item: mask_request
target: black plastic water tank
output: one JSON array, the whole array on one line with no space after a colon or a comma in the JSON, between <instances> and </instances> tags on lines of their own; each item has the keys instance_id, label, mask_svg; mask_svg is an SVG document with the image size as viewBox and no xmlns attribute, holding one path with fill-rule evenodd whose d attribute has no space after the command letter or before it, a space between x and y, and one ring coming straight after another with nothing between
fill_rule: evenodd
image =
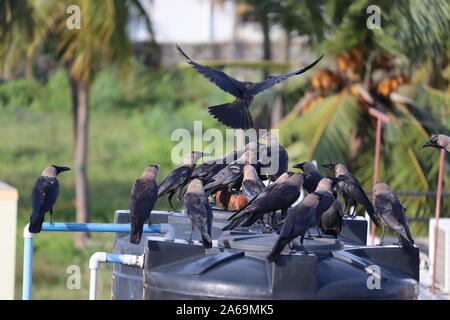
<instances>
[{"instance_id":1,"label":"black plastic water tank","mask_svg":"<svg viewBox=\"0 0 450 320\"><path fill-rule=\"evenodd\" d=\"M276 234L264 234L247 230L222 233L221 229L231 213L223 212L216 212L213 227L213 238L218 239L214 248L206 250L198 243L190 244L183 240L189 238L190 230L190 221L182 215L159 212L152 215L152 223L171 223L176 229L176 241L166 241L160 236L146 237L138 247L129 243L128 235L121 234L116 237L115 252L141 254L145 251L145 266L143 270L119 265L114 267L113 280L113 299L414 299L418 296L419 264L419 252L417 247L409 254L403 249L397 246L365 246L367 235L367 222L361 218L345 220L339 240L329 237L305 239L305 246L309 253L308 256L299 252L289 254L287 247L275 264L268 264L265 257L276 241ZM124 223L129 218L127 212L117 212L115 221ZM198 232L194 232L194 239L198 239ZM294 241L294 248L299 248L299 244Z\"/></svg>"}]
</instances>

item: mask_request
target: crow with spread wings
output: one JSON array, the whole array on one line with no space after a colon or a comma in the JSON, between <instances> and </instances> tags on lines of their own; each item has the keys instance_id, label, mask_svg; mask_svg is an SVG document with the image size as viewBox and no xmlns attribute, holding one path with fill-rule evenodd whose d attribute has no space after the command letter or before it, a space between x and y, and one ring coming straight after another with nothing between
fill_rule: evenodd
<instances>
[{"instance_id":1,"label":"crow with spread wings","mask_svg":"<svg viewBox=\"0 0 450 320\"><path fill-rule=\"evenodd\" d=\"M178 51L197 71L210 81L218 86L222 90L235 96L237 98L232 102L208 107L209 113L220 122L229 127L236 129L245 129L253 128L253 121L250 113L249 108L255 95L283 81L292 76L301 74L312 68L322 59L323 55L311 64L299 70L280 75L271 76L264 80L257 83L237 80L229 76L223 72L197 63L189 58L181 49L177 44L176 47Z\"/></svg>"}]
</instances>

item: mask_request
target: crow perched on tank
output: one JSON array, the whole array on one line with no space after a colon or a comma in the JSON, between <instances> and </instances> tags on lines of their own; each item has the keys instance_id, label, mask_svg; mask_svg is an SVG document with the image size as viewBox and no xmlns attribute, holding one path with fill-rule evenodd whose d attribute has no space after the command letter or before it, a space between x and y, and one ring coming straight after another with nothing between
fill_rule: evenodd
<instances>
[{"instance_id":1,"label":"crow perched on tank","mask_svg":"<svg viewBox=\"0 0 450 320\"><path fill-rule=\"evenodd\" d=\"M189 184L183 200L186 214L190 218L192 225L192 232L189 241L190 243L192 240L192 234L194 230L194 226L197 227L201 235L204 248L212 248L212 238L211 233L213 214L208 200L203 188L203 182L199 179L194 179Z\"/></svg>"},{"instance_id":2,"label":"crow perched on tank","mask_svg":"<svg viewBox=\"0 0 450 320\"><path fill-rule=\"evenodd\" d=\"M287 172L288 168L289 155L285 149L280 145L278 140L276 136L271 134L267 134L262 137L263 141L264 139L265 144L260 145L259 150L258 148L260 166L259 167L259 175L265 180L269 179L272 182L278 179L283 173Z\"/></svg>"},{"instance_id":3,"label":"crow perched on tank","mask_svg":"<svg viewBox=\"0 0 450 320\"><path fill-rule=\"evenodd\" d=\"M196 165L197 161L201 158L205 156L209 156L209 154L197 151L193 151L186 155L183 161L183 164L171 172L169 174L161 183L158 188L158 198L165 194L169 194L168 200L172 211L175 211L171 201L175 193L177 193L178 203L181 201L181 194L185 185L187 184Z\"/></svg>"},{"instance_id":4,"label":"crow perched on tank","mask_svg":"<svg viewBox=\"0 0 450 320\"><path fill-rule=\"evenodd\" d=\"M439 135L433 135L430 140L423 144L422 146L423 148L428 147L432 147L440 149L444 149L448 152L450 152L450 137L442 134L437 134Z\"/></svg>"},{"instance_id":5,"label":"crow perched on tank","mask_svg":"<svg viewBox=\"0 0 450 320\"><path fill-rule=\"evenodd\" d=\"M143 172L139 178L135 180L131 191L130 202L131 229L130 238L130 242L136 244L140 242L142 236L143 226L146 219L149 219L147 224L151 225L150 215L156 202L158 193L158 188L156 181L159 165L149 165Z\"/></svg>"},{"instance_id":6,"label":"crow perched on tank","mask_svg":"<svg viewBox=\"0 0 450 320\"><path fill-rule=\"evenodd\" d=\"M350 202L355 202L363 205L376 227L379 227L379 222L373 207L372 203L371 203L357 178L353 176L343 164L337 163L323 164L322 166L331 170L336 177L343 175L349 178L338 183L339 189L342 191L345 203L345 207L344 212L346 212Z\"/></svg>"},{"instance_id":7,"label":"crow perched on tank","mask_svg":"<svg viewBox=\"0 0 450 320\"><path fill-rule=\"evenodd\" d=\"M340 234L342 227L342 221L343 217L342 206L338 199L337 200L338 195L334 191L333 196L336 198L330 208L324 212L321 216L319 223L319 227L325 235L332 235L336 238Z\"/></svg>"},{"instance_id":8,"label":"crow perched on tank","mask_svg":"<svg viewBox=\"0 0 450 320\"><path fill-rule=\"evenodd\" d=\"M52 165L45 168L40 177L36 181L31 195L32 205L32 212L29 225L29 232L34 233L39 233L41 230L45 215L46 212L50 212L50 220L52 223L53 208L59 193L59 182L57 178L59 173L70 170L71 168L54 165Z\"/></svg>"},{"instance_id":9,"label":"crow perched on tank","mask_svg":"<svg viewBox=\"0 0 450 320\"><path fill-rule=\"evenodd\" d=\"M309 174L308 178L305 178L303 185L303 187L308 193L308 194L313 192L316 190L317 186L323 177L323 176L318 170L316 166L313 162L304 162L294 166L293 168L297 168L303 170L304 172Z\"/></svg>"},{"instance_id":10,"label":"crow perched on tank","mask_svg":"<svg viewBox=\"0 0 450 320\"><path fill-rule=\"evenodd\" d=\"M341 175L338 177L325 177L321 179L315 191L314 192L320 196L321 200L319 204L316 208L316 215L312 220L310 226L314 227L315 226L317 230L319 238L322 236L319 229L319 225L321 220L322 214L328 210L332 206L336 199L336 194L333 188L335 185L341 181L345 181L348 177Z\"/></svg>"},{"instance_id":11,"label":"crow perched on tank","mask_svg":"<svg viewBox=\"0 0 450 320\"><path fill-rule=\"evenodd\" d=\"M233 151L220 158L216 159L205 162L195 167L192 173L191 178L192 179L198 178L204 181L208 181L212 177L229 164L236 160L240 155L238 157L238 151Z\"/></svg>"},{"instance_id":12,"label":"crow perched on tank","mask_svg":"<svg viewBox=\"0 0 450 320\"><path fill-rule=\"evenodd\" d=\"M204 189L208 195L213 193L220 189L227 188L231 191L232 186L237 186L241 184L243 177L243 168L245 164L250 164L257 163L255 150L249 149L243 153L239 159L229 164L206 182Z\"/></svg>"},{"instance_id":13,"label":"crow perched on tank","mask_svg":"<svg viewBox=\"0 0 450 320\"><path fill-rule=\"evenodd\" d=\"M374 204L375 210L382 222L382 236L380 242L381 246L383 243L385 232L385 225L386 225L393 229L397 234L399 239L399 243L405 248L413 247L414 241L411 235L405 212L406 210L402 205L390 187L385 183L381 182L377 182L374 187L373 191L374 195Z\"/></svg>"},{"instance_id":14,"label":"crow perched on tank","mask_svg":"<svg viewBox=\"0 0 450 320\"><path fill-rule=\"evenodd\" d=\"M268 262L274 262L287 244L288 244L297 237L300 236L300 242L303 247L304 237L311 224L314 224L314 220L318 218L320 219L320 215L330 207L334 199L331 191L334 185L343 179L343 177L334 178L332 177L327 177L322 179L318 186L318 190L308 195L288 213L277 240L273 248L267 257ZM306 253L304 246L302 250Z\"/></svg>"},{"instance_id":15,"label":"crow perched on tank","mask_svg":"<svg viewBox=\"0 0 450 320\"><path fill-rule=\"evenodd\" d=\"M244 194L248 201L250 201L258 195L265 187L264 183L260 179L254 166L250 164L246 164L243 169L243 173L242 190Z\"/></svg>"},{"instance_id":16,"label":"crow perched on tank","mask_svg":"<svg viewBox=\"0 0 450 320\"><path fill-rule=\"evenodd\" d=\"M272 76L258 83L248 82L244 82L234 79L223 72L197 63L190 59L181 49L177 44L176 47L178 51L187 61L191 65L202 75L221 89L226 92L231 94L237 98L233 102L209 107L209 113L220 122L227 126L237 129L245 129L253 128L254 124L249 109L255 95L283 81L292 76L301 74L312 68L322 59L323 55L318 59L309 65L296 71L280 75Z\"/></svg>"},{"instance_id":17,"label":"crow perched on tank","mask_svg":"<svg viewBox=\"0 0 450 320\"><path fill-rule=\"evenodd\" d=\"M263 218L264 214L270 212L274 213L276 211L281 209L284 217L287 213L287 209L300 197L300 189L304 178L304 174L298 173L288 172L283 174L273 183L264 188L253 200L249 202L247 206L233 215L228 220L229 224L222 229L225 230L232 230L238 226L245 227L249 227L258 220Z\"/></svg>"}]
</instances>

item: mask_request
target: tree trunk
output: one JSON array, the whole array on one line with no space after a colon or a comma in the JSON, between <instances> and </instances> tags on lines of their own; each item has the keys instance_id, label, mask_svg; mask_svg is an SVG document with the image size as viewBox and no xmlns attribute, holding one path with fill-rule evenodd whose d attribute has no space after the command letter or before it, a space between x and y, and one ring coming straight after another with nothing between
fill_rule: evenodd
<instances>
[{"instance_id":1,"label":"tree trunk","mask_svg":"<svg viewBox=\"0 0 450 320\"><path fill-rule=\"evenodd\" d=\"M271 61L271 52L270 29L270 25L268 20L266 16L261 17L261 25L263 36L263 60L267 61ZM256 128L269 128L271 119L270 118L270 114L269 107L266 103L263 107L263 111L260 115L256 120L257 123ZM263 70L263 79L265 79L269 76L269 72L268 68L264 67Z\"/></svg>"},{"instance_id":2,"label":"tree trunk","mask_svg":"<svg viewBox=\"0 0 450 320\"><path fill-rule=\"evenodd\" d=\"M281 94L279 94L275 99L274 106L272 107L271 114L271 128L273 128L280 122L283 117L285 113L285 100ZM285 45L284 60L287 64L290 60L291 35L289 31L285 31ZM280 85L281 89L284 89L286 85L286 82L284 82Z\"/></svg>"},{"instance_id":3,"label":"tree trunk","mask_svg":"<svg viewBox=\"0 0 450 320\"><path fill-rule=\"evenodd\" d=\"M85 223L89 222L89 205L88 190L87 167L88 128L89 100L89 90L88 85L71 78L73 110L74 136L74 151L75 173L76 221L78 223ZM86 247L86 241L89 236L87 233L76 233L75 240L75 247L81 249Z\"/></svg>"}]
</instances>

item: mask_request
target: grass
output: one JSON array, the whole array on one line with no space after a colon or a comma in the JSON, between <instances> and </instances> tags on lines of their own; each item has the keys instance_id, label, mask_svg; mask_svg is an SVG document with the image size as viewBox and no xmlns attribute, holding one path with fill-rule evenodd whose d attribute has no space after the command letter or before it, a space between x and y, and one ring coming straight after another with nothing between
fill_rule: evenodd
<instances>
[{"instance_id":1,"label":"grass","mask_svg":"<svg viewBox=\"0 0 450 320\"><path fill-rule=\"evenodd\" d=\"M170 130L179 127L192 127L192 117L200 111L198 106L187 105L180 116L172 118L171 114L156 107L152 110L142 112L104 111L92 111L90 121L89 167L88 167L92 222L113 222L114 210L128 208L130 188L133 182L148 164L157 163L161 165L160 173L158 178L159 183L175 165L170 162L170 151L174 143L170 141ZM18 224L17 229L16 298L21 298L21 284L23 246L22 231L29 218L31 207L30 194L35 180L47 165L53 164L73 166L71 115L69 111L50 112L2 109L0 120L1 135L8 138L2 139L0 163L0 179L17 188L19 192ZM33 299L84 299L88 297L88 282L89 278L88 259L94 251L111 251L113 246L113 236L109 234L93 234L87 250L78 250L73 247L73 233L44 232L36 237L33 273ZM55 207L54 221L75 222L74 196L74 177L71 171L60 175L61 192ZM103 265L100 273L99 292L99 299L110 299L111 266ZM82 285L80 290L70 290L65 287L68 276L66 270L69 265L78 265L82 272ZM163 197L157 204L157 209L168 209L167 203ZM203 117L209 117L204 109Z\"/></svg>"}]
</instances>

